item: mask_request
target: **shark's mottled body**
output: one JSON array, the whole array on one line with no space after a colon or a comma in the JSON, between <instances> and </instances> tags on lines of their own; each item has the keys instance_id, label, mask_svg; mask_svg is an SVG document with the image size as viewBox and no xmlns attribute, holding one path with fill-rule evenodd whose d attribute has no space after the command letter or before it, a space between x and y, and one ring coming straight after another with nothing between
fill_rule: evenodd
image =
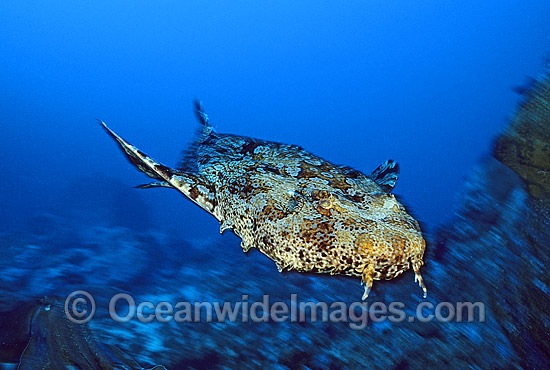
<instances>
[{"instance_id":1,"label":"shark's mottled body","mask_svg":"<svg viewBox=\"0 0 550 370\"><path fill-rule=\"evenodd\" d=\"M334 165L296 146L231 135L216 133L208 122L208 117L197 104L197 112L203 125L201 135L188 151L178 169L166 167L143 153L102 124L107 131L120 145L132 163L149 176L159 181L142 187L164 186L177 189L220 221L222 231L230 229L242 239L242 247L245 252L254 246L276 263L279 270L292 270L347 275L361 277L365 290L363 298L367 296L374 279L391 279L412 267L425 295L426 289L420 274L425 244L418 222L410 216L390 191L398 178L398 165L393 161L388 161L367 176L351 168Z\"/></svg>"}]
</instances>

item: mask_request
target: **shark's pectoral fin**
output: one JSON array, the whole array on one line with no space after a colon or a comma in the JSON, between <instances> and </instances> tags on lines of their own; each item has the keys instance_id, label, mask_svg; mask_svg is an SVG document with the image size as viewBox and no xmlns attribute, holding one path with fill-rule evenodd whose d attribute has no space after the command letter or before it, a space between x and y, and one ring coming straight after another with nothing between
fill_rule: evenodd
<instances>
[{"instance_id":1,"label":"shark's pectoral fin","mask_svg":"<svg viewBox=\"0 0 550 370\"><path fill-rule=\"evenodd\" d=\"M147 189L151 188L162 187L173 188L173 186L166 182L151 182L153 183L144 184L136 186L133 188L140 189Z\"/></svg>"},{"instance_id":2,"label":"shark's pectoral fin","mask_svg":"<svg viewBox=\"0 0 550 370\"><path fill-rule=\"evenodd\" d=\"M373 171L369 177L374 181L386 192L390 192L394 187L399 176L399 166L396 161L390 159L385 162L379 166Z\"/></svg>"}]
</instances>

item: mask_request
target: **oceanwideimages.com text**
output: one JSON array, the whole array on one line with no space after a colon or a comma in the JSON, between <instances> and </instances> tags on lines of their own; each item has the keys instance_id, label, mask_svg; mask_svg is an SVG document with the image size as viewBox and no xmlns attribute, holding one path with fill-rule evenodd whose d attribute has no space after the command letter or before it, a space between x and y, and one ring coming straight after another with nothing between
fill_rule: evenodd
<instances>
[{"instance_id":1,"label":"oceanwideimages.com text","mask_svg":"<svg viewBox=\"0 0 550 370\"><path fill-rule=\"evenodd\" d=\"M156 321L162 323L233 322L279 323L286 322L320 322L347 323L352 330L363 330L370 322L377 323L388 321L394 323L419 321L420 322L485 322L485 305L481 302L440 302L436 304L429 301L420 302L414 309L408 309L403 302L328 302L300 301L297 294L291 294L289 301L271 301L269 294L263 295L261 301L251 301L247 294L242 295L240 301L234 302L205 301L153 302L148 301L138 302L128 293L119 293L110 298L108 310L110 318L117 322L123 323L135 320L145 323ZM95 301L89 292L75 291L68 296L65 302L65 314L73 323L86 323L92 319L96 311Z\"/></svg>"}]
</instances>

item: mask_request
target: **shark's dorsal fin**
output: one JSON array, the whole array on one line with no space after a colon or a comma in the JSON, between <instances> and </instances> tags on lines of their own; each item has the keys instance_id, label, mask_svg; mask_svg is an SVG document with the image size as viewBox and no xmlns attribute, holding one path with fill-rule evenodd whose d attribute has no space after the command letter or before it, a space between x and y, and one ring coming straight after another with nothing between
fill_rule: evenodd
<instances>
[{"instance_id":1,"label":"shark's dorsal fin","mask_svg":"<svg viewBox=\"0 0 550 370\"><path fill-rule=\"evenodd\" d=\"M369 177L374 181L386 192L390 192L393 188L399 176L399 166L397 162L390 159L385 162L379 166L373 171Z\"/></svg>"},{"instance_id":2,"label":"shark's dorsal fin","mask_svg":"<svg viewBox=\"0 0 550 370\"><path fill-rule=\"evenodd\" d=\"M203 106L202 101L201 101L197 99L194 102L195 108L195 112L197 116L197 117L203 126L207 127L211 127L210 123L209 122L209 117L204 110Z\"/></svg>"},{"instance_id":3,"label":"shark's dorsal fin","mask_svg":"<svg viewBox=\"0 0 550 370\"><path fill-rule=\"evenodd\" d=\"M200 145L207 140L210 135L214 135L215 131L210 122L209 116L204 110L201 100L195 100L194 105L196 115L201 125L198 130L195 139L189 147L183 151L181 159L177 167L180 170L186 172L198 172L198 157L197 152Z\"/></svg>"}]
</instances>

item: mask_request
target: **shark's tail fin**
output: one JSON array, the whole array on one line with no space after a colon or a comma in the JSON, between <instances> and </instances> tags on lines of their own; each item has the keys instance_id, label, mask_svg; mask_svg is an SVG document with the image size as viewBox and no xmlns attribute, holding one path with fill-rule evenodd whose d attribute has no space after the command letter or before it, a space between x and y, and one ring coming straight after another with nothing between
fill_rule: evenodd
<instances>
[{"instance_id":1,"label":"shark's tail fin","mask_svg":"<svg viewBox=\"0 0 550 370\"><path fill-rule=\"evenodd\" d=\"M182 193L202 208L216 216L214 213L217 204L214 187L199 174L195 173L189 173L173 169L162 164L150 157L122 138L108 127L103 120L99 122L106 131L119 145L131 163L135 165L139 170L157 181L149 184L138 186L138 188L169 187L176 189Z\"/></svg>"},{"instance_id":2,"label":"shark's tail fin","mask_svg":"<svg viewBox=\"0 0 550 370\"><path fill-rule=\"evenodd\" d=\"M135 165L138 169L150 177L161 182L168 182L175 172L175 171L170 168L159 163L126 141L108 127L105 122L98 120L107 133L116 141L117 141L123 151L130 162Z\"/></svg>"}]
</instances>

